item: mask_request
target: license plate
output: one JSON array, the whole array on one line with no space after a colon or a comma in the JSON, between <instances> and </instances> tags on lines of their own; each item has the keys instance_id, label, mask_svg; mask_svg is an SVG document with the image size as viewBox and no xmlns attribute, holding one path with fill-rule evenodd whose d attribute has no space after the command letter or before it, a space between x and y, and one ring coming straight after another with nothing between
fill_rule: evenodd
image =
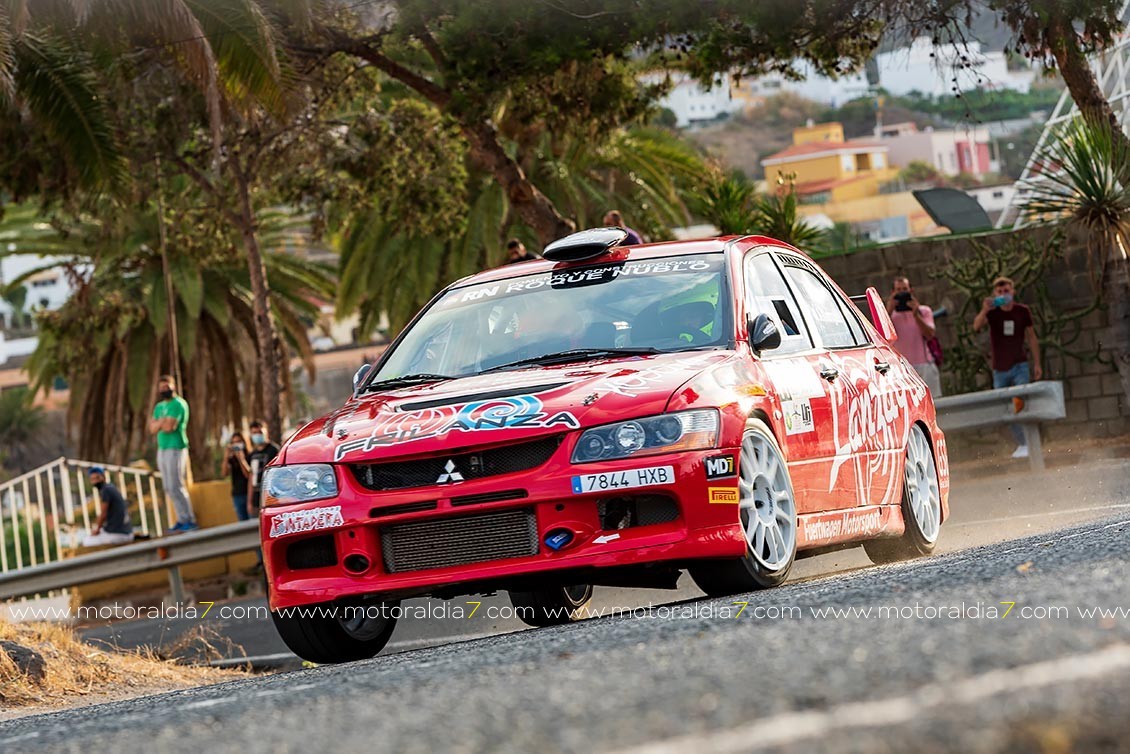
<instances>
[{"instance_id":1,"label":"license plate","mask_svg":"<svg viewBox=\"0 0 1130 754\"><path fill-rule=\"evenodd\" d=\"M672 466L658 466L614 472L584 475L572 477L572 490L576 494L667 484L674 482L674 471Z\"/></svg>"}]
</instances>

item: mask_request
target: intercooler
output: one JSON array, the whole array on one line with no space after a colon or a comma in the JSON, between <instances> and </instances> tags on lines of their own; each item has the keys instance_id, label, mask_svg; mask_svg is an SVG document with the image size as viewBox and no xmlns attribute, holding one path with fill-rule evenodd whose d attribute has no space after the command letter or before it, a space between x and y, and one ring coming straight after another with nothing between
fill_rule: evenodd
<instances>
[{"instance_id":1,"label":"intercooler","mask_svg":"<svg viewBox=\"0 0 1130 754\"><path fill-rule=\"evenodd\" d=\"M529 509L519 509L391 525L381 528L381 541L384 565L387 573L402 573L535 555L539 550L535 513Z\"/></svg>"}]
</instances>

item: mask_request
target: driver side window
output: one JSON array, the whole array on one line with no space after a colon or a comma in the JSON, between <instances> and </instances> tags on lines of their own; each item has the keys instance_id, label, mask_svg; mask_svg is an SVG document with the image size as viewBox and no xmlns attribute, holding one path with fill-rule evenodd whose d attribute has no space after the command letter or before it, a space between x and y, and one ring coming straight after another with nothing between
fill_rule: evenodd
<instances>
[{"instance_id":1,"label":"driver side window","mask_svg":"<svg viewBox=\"0 0 1130 754\"><path fill-rule=\"evenodd\" d=\"M782 336L781 346L766 355L770 357L810 350L813 345L799 308L780 270L769 253L754 251L747 255L745 261L745 291L747 312L751 318L763 312L775 323Z\"/></svg>"}]
</instances>

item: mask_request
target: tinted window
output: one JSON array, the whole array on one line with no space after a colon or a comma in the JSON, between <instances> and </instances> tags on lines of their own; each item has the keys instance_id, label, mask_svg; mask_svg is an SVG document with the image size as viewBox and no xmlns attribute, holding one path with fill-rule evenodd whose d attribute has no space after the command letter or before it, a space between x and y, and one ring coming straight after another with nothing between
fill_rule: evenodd
<instances>
[{"instance_id":1,"label":"tinted window","mask_svg":"<svg viewBox=\"0 0 1130 754\"><path fill-rule=\"evenodd\" d=\"M381 366L376 381L423 372L463 377L513 362L568 350L640 347L671 351L728 346L732 339L731 310L725 288L723 254L710 254L597 264L465 286L447 291L410 329Z\"/></svg>"},{"instance_id":2,"label":"tinted window","mask_svg":"<svg viewBox=\"0 0 1130 754\"><path fill-rule=\"evenodd\" d=\"M761 313L768 315L777 325L782 335L782 345L768 355L792 353L812 348L812 342L796 302L781 272L770 254L754 252L746 257L745 267L747 311L752 318Z\"/></svg>"},{"instance_id":3,"label":"tinted window","mask_svg":"<svg viewBox=\"0 0 1130 754\"><path fill-rule=\"evenodd\" d=\"M837 295L829 288L817 274L798 266L789 266L786 271L788 279L796 289L798 298L802 300L805 311L810 315L810 321L825 348L843 348L859 346L862 342L861 330L854 318L850 323Z\"/></svg>"}]
</instances>

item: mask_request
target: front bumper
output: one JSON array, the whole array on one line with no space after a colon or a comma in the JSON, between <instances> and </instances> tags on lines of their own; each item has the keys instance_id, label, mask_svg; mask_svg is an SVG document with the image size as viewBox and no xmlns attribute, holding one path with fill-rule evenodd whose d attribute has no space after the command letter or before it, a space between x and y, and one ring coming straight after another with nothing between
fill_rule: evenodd
<instances>
[{"instance_id":1,"label":"front bumper","mask_svg":"<svg viewBox=\"0 0 1130 754\"><path fill-rule=\"evenodd\" d=\"M260 522L272 609L326 602L343 598L377 595L386 598L402 598L441 591L458 593L462 584L470 594L486 586L523 578L551 577L554 572L743 556L747 547L738 525L737 476L707 480L705 459L733 456L736 469L737 448L691 451L580 465L569 464L567 442L540 468L470 481L375 493L362 487L346 464L338 467L340 494L334 499L265 509ZM395 526L413 523L440 524L459 518L504 511L529 511L532 553L454 565L405 570L383 548ZM573 493L572 478L577 475L624 471L655 466L673 466L674 478L670 483L603 492ZM614 523L623 500L666 499L672 515L641 517L625 529ZM327 548L331 542L335 563L295 566L292 548L315 538ZM563 530L573 533L572 541L556 552L545 543L547 535ZM525 496L495 502L465 503L468 496L495 496L520 492ZM301 527L283 527L274 519L284 514L310 522ZM477 531L473 535L489 548L489 532ZM364 572L356 572L357 563L368 561ZM340 506L340 517L325 511Z\"/></svg>"}]
</instances>

